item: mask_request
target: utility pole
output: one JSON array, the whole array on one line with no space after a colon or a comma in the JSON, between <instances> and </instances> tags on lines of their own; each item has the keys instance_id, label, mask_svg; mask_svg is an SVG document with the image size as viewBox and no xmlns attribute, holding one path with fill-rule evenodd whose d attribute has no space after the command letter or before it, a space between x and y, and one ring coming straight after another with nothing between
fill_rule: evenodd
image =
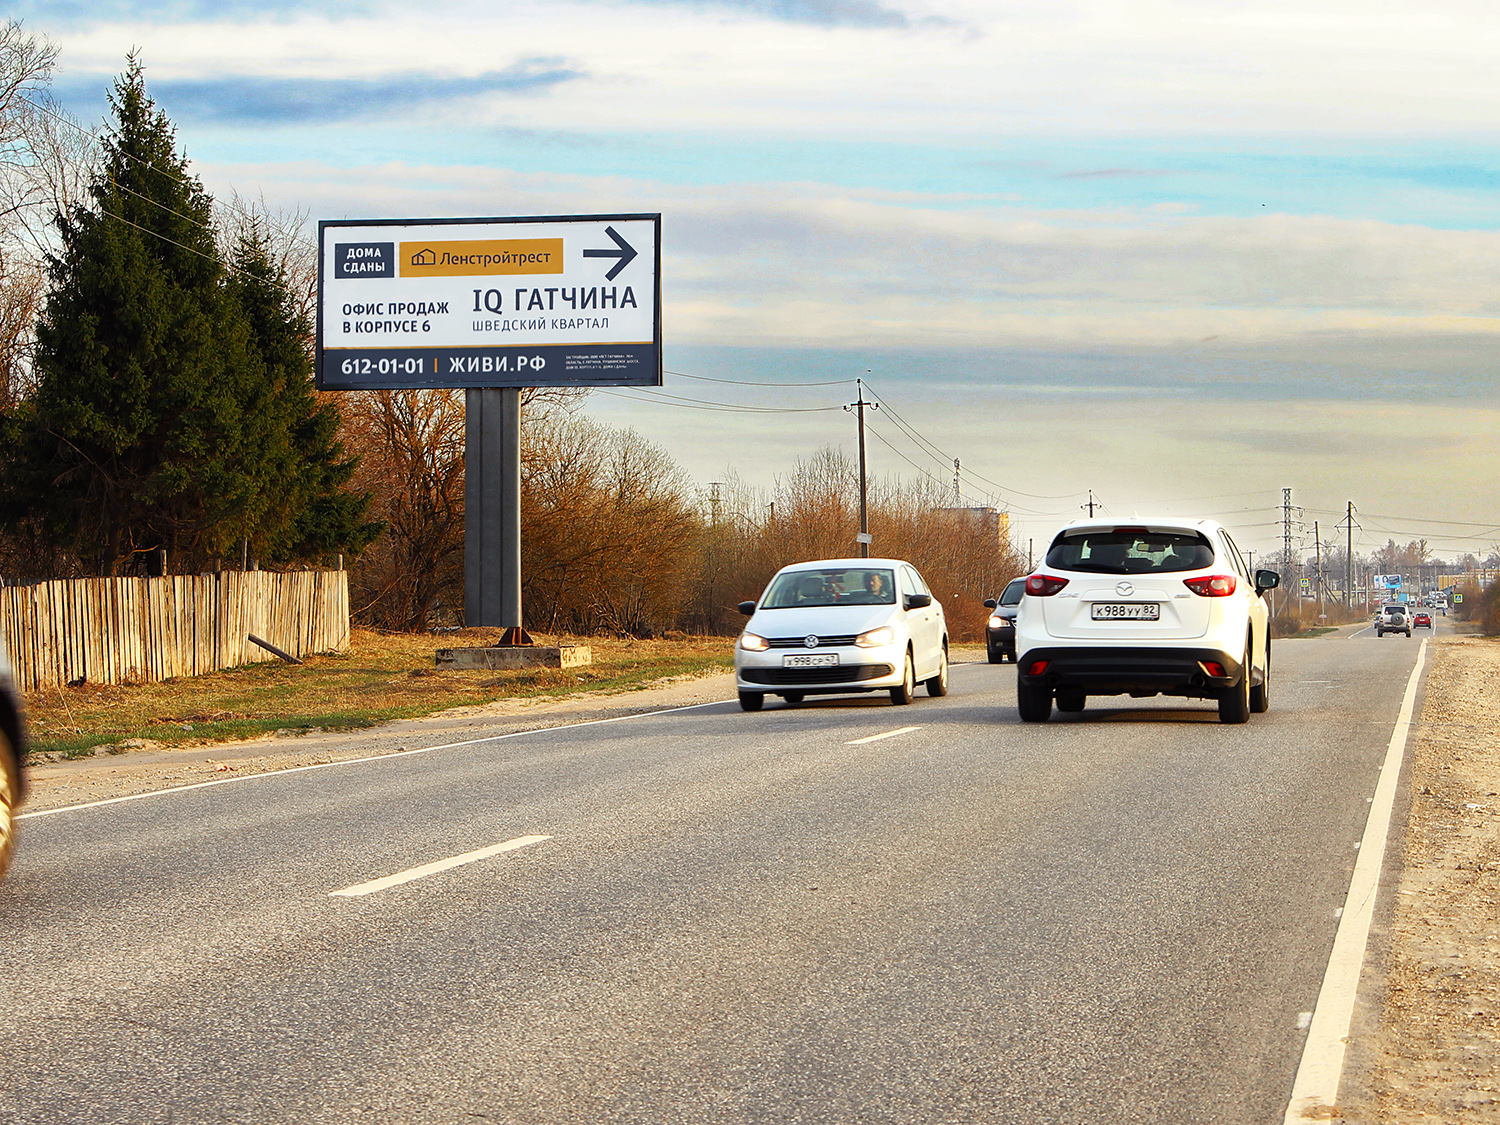
<instances>
[{"instance_id":1,"label":"utility pole","mask_svg":"<svg viewBox=\"0 0 1500 1125\"><path fill-rule=\"evenodd\" d=\"M713 527L718 527L720 520L721 494L720 490L725 482L710 481L711 493L710 499L711 511L711 523Z\"/></svg>"},{"instance_id":2,"label":"utility pole","mask_svg":"<svg viewBox=\"0 0 1500 1125\"><path fill-rule=\"evenodd\" d=\"M955 507L961 507L960 472L960 458L954 458L953 462L954 470L953 485L954 503Z\"/></svg>"},{"instance_id":3,"label":"utility pole","mask_svg":"<svg viewBox=\"0 0 1500 1125\"><path fill-rule=\"evenodd\" d=\"M843 407L847 411L856 411L858 423L859 484L860 492L860 530L858 538L861 558L868 558L871 539L868 530L868 514L867 473L864 412L867 407L873 410L879 408L879 403L864 401L862 378L857 378L857 402Z\"/></svg>"},{"instance_id":4,"label":"utility pole","mask_svg":"<svg viewBox=\"0 0 1500 1125\"><path fill-rule=\"evenodd\" d=\"M1322 620L1325 615L1324 594L1324 584L1321 557L1321 544L1318 521L1315 520L1315 571L1319 594L1319 619Z\"/></svg>"},{"instance_id":5,"label":"utility pole","mask_svg":"<svg viewBox=\"0 0 1500 1125\"><path fill-rule=\"evenodd\" d=\"M1289 587L1291 575L1291 568L1291 514L1292 508L1291 503L1292 489L1286 486L1283 490L1283 546L1281 572L1283 587ZM1292 592L1287 588L1283 596L1283 612L1285 612Z\"/></svg>"},{"instance_id":6,"label":"utility pole","mask_svg":"<svg viewBox=\"0 0 1500 1125\"><path fill-rule=\"evenodd\" d=\"M1354 571L1352 563L1352 530L1355 525L1354 516L1355 508L1351 500L1346 503L1346 516L1344 521L1346 528L1346 564L1345 587L1345 600L1346 608L1352 608L1352 579Z\"/></svg>"},{"instance_id":7,"label":"utility pole","mask_svg":"<svg viewBox=\"0 0 1500 1125\"><path fill-rule=\"evenodd\" d=\"M1091 487L1088 491L1088 500L1086 504L1079 507L1086 508L1090 519L1094 514L1094 508L1098 503L1093 497Z\"/></svg>"}]
</instances>

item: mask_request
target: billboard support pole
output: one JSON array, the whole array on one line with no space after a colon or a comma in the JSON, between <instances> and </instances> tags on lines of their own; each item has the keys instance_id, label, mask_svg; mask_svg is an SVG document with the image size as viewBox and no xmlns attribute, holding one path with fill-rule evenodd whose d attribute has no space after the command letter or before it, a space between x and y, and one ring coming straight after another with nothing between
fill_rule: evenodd
<instances>
[{"instance_id":1,"label":"billboard support pole","mask_svg":"<svg viewBox=\"0 0 1500 1125\"><path fill-rule=\"evenodd\" d=\"M521 591L520 487L520 389L516 387L470 388L466 393L465 460L465 625L504 628L500 645L530 645L532 640L523 627Z\"/></svg>"}]
</instances>

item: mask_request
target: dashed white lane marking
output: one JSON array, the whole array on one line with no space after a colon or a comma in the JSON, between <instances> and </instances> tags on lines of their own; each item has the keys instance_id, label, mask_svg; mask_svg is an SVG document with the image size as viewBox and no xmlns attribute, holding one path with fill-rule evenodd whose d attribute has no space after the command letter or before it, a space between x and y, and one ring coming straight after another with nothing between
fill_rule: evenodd
<instances>
[{"instance_id":1,"label":"dashed white lane marking","mask_svg":"<svg viewBox=\"0 0 1500 1125\"><path fill-rule=\"evenodd\" d=\"M387 876L329 892L331 897L358 897L417 880L447 870L553 838L548 835L528 835L484 848L429 863Z\"/></svg>"},{"instance_id":2,"label":"dashed white lane marking","mask_svg":"<svg viewBox=\"0 0 1500 1125\"><path fill-rule=\"evenodd\" d=\"M1299 1030L1305 1030L1309 1027L1313 1013L1309 1011L1299 1013L1296 1020L1296 1028Z\"/></svg>"},{"instance_id":3,"label":"dashed white lane marking","mask_svg":"<svg viewBox=\"0 0 1500 1125\"><path fill-rule=\"evenodd\" d=\"M185 793L192 791L225 785L273 779L304 772L399 759L410 756L551 732L650 717L713 706L723 706L731 701L710 702L548 727L533 728L474 739L376 755L315 764L184 785L20 814L17 820L45 817L63 813Z\"/></svg>"},{"instance_id":4,"label":"dashed white lane marking","mask_svg":"<svg viewBox=\"0 0 1500 1125\"><path fill-rule=\"evenodd\" d=\"M1283 1125L1301 1125L1310 1120L1323 1118L1336 1103L1350 1026L1371 923L1398 781L1424 663L1427 638L1422 639L1385 756L1356 862L1324 978L1318 995Z\"/></svg>"},{"instance_id":5,"label":"dashed white lane marking","mask_svg":"<svg viewBox=\"0 0 1500 1125\"><path fill-rule=\"evenodd\" d=\"M874 742L921 729L921 726L909 726L858 739L847 741L844 745L859 745Z\"/></svg>"}]
</instances>

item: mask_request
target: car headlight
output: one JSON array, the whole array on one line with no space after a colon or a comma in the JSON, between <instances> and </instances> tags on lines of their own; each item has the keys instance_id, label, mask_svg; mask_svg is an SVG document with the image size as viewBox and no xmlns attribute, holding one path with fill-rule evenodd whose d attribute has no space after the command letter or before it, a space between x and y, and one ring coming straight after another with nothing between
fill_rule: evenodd
<instances>
[{"instance_id":1,"label":"car headlight","mask_svg":"<svg viewBox=\"0 0 1500 1125\"><path fill-rule=\"evenodd\" d=\"M759 652L769 650L770 642L765 638L745 631L740 637L739 645L743 650Z\"/></svg>"},{"instance_id":2,"label":"car headlight","mask_svg":"<svg viewBox=\"0 0 1500 1125\"><path fill-rule=\"evenodd\" d=\"M988 620L987 625L989 629L994 629L1003 627L1007 619L999 616L991 616Z\"/></svg>"},{"instance_id":3,"label":"car headlight","mask_svg":"<svg viewBox=\"0 0 1500 1125\"><path fill-rule=\"evenodd\" d=\"M857 647L869 648L882 647L894 643L896 636L893 628L886 626L867 631L857 636L854 643Z\"/></svg>"}]
</instances>

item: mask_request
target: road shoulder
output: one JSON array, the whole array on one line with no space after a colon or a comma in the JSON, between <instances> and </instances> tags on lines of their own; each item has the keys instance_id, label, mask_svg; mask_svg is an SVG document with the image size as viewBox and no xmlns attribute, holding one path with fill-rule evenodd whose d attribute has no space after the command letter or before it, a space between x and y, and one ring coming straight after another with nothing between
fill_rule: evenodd
<instances>
[{"instance_id":1,"label":"road shoulder","mask_svg":"<svg viewBox=\"0 0 1500 1125\"><path fill-rule=\"evenodd\" d=\"M1500 1080L1495 1071L1496 1048L1500 1043L1500 763L1500 692L1500 640L1446 636L1434 640L1421 716L1409 762L1410 805L1404 838L1394 856L1400 868L1380 893L1395 892L1381 913L1386 922L1379 950L1367 966L1362 1008L1352 1035L1336 1120L1352 1123L1442 1123L1500 1121Z\"/></svg>"}]
</instances>

